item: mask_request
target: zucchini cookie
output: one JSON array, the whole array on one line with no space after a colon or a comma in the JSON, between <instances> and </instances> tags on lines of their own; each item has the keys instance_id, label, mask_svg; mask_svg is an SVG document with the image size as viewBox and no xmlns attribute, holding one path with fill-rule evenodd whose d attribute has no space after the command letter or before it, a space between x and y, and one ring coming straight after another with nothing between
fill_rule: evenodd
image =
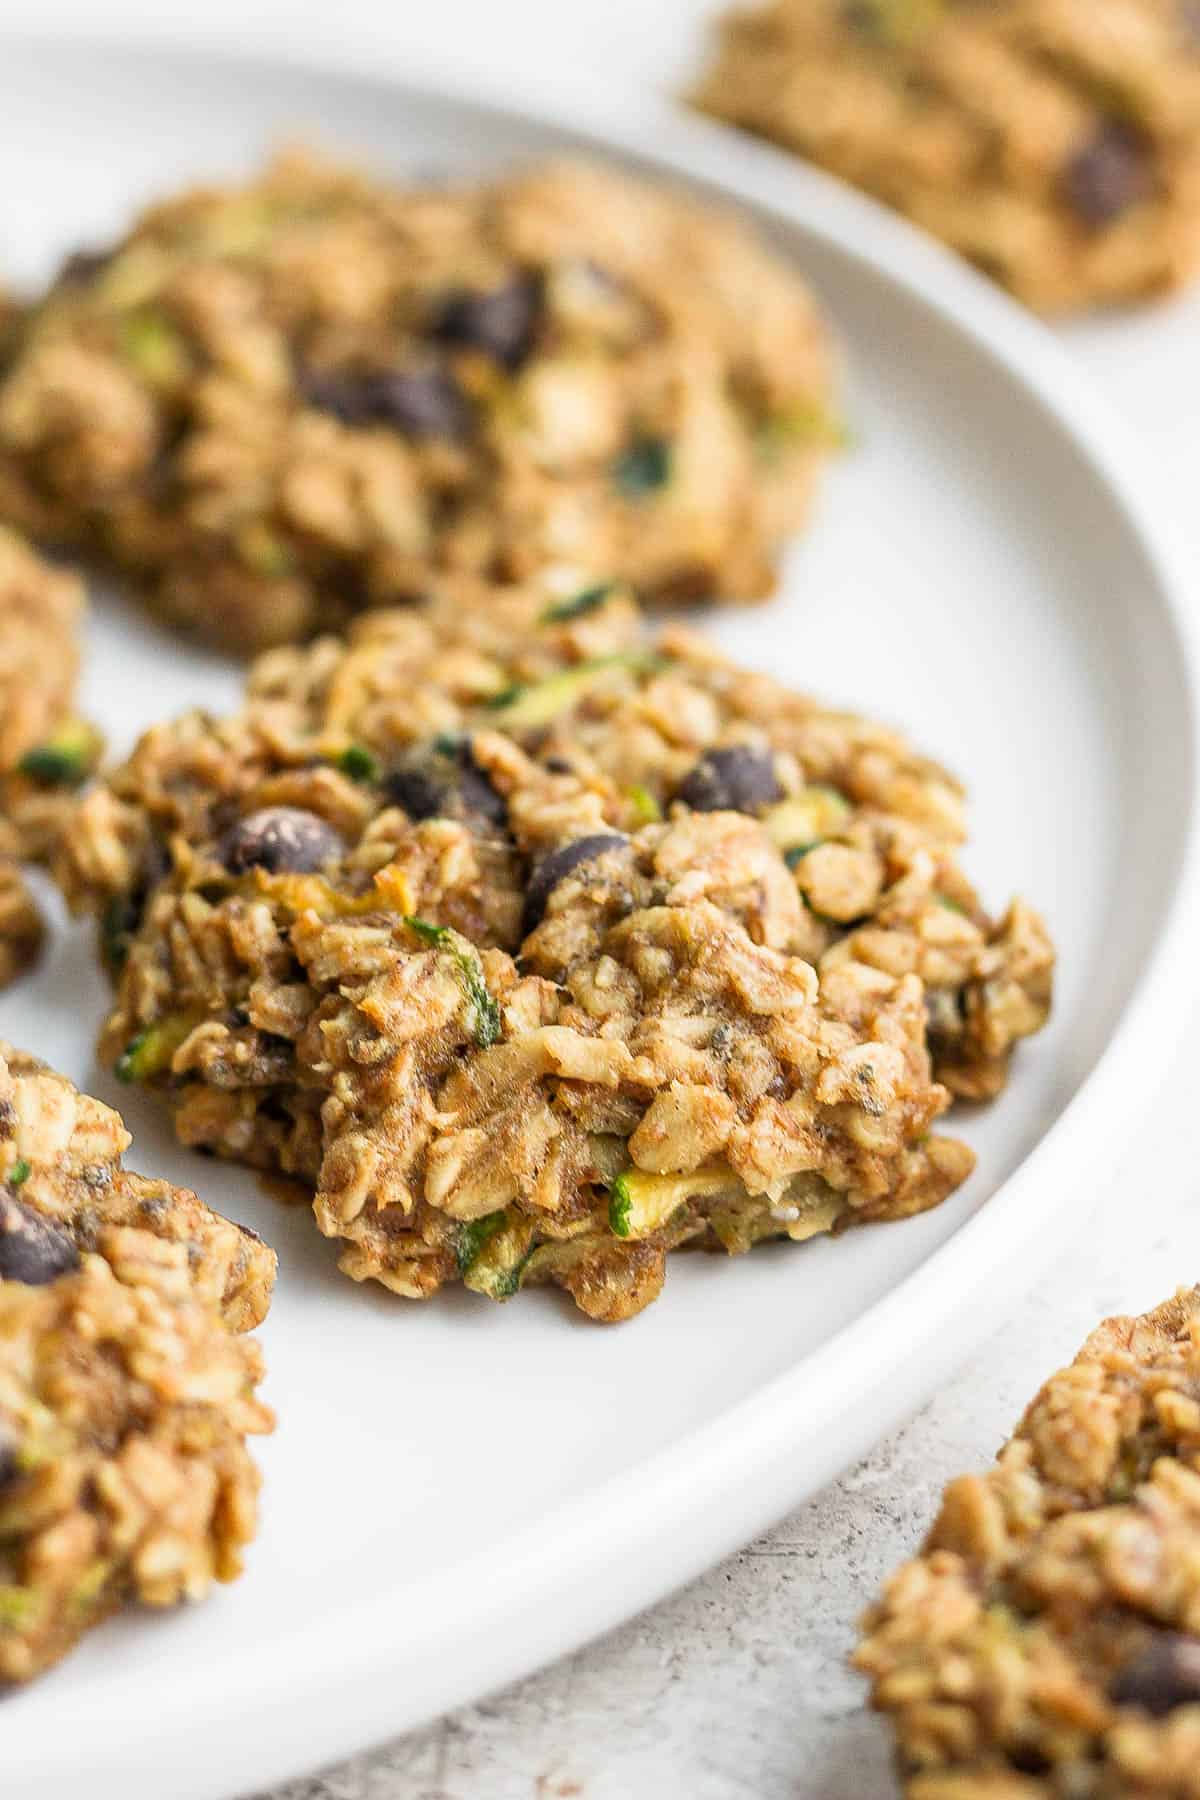
<instances>
[{"instance_id":1,"label":"zucchini cookie","mask_svg":"<svg viewBox=\"0 0 1200 1800\"><path fill-rule=\"evenodd\" d=\"M1200 255L1200 13L1188 0L804 0L769 0L764 6L735 10L724 20L715 56L696 96L702 109L798 151L912 217L1036 309L1051 312L1134 298L1176 286L1191 274Z\"/></svg>"},{"instance_id":2,"label":"zucchini cookie","mask_svg":"<svg viewBox=\"0 0 1200 1800\"><path fill-rule=\"evenodd\" d=\"M41 537L104 556L133 579L160 612L234 650L253 650L340 625L360 607L420 596L430 566L519 579L545 565L621 574L651 600L754 599L771 591L779 546L801 519L833 434L827 332L800 277L734 221L671 193L580 162L535 167L486 186L396 188L306 157L290 156L244 187L194 190L149 210L111 251L70 259L47 296L25 316L16 355L0 389L0 513Z\"/></svg>"},{"instance_id":3,"label":"zucchini cookie","mask_svg":"<svg viewBox=\"0 0 1200 1800\"><path fill-rule=\"evenodd\" d=\"M344 1244L342 1268L418 1298L454 1278L501 1299L528 1282L559 1281L595 1318L623 1319L657 1296L668 1251L683 1243L729 1251L936 1205L971 1169L970 1151L930 1132L955 1090L984 1097L1002 1087L1013 1044L1046 1019L1054 954L1037 917L1019 902L993 921L957 867L963 798L954 780L892 733L734 668L691 632L646 636L629 592L612 585L565 597L532 588L491 591L455 577L423 607L366 615L348 638L265 655L251 671L245 707L225 722L194 715L147 733L129 761L86 796L66 842L60 877L74 905L95 910L118 993L100 1051L122 1076L162 1091L183 1142L294 1176L314 1187L317 1224Z\"/></svg>"},{"instance_id":4,"label":"zucchini cookie","mask_svg":"<svg viewBox=\"0 0 1200 1800\"><path fill-rule=\"evenodd\" d=\"M99 753L99 737L71 713L79 666L78 635L84 604L83 588L77 577L40 559L18 536L0 526L0 987L14 979L36 956L42 940L41 916L19 870L21 861L45 859L57 837L74 790L89 772Z\"/></svg>"},{"instance_id":5,"label":"zucchini cookie","mask_svg":"<svg viewBox=\"0 0 1200 1800\"><path fill-rule=\"evenodd\" d=\"M126 1172L119 1161L130 1139L118 1116L31 1058L0 1044L0 1683L25 1681L59 1660L86 1630L125 1605L165 1606L201 1597L213 1581L237 1577L243 1548L254 1536L259 1478L244 1439L272 1430L272 1415L254 1395L263 1370L257 1343L234 1334L262 1320L274 1277L274 1256L254 1235L207 1211L194 1194Z\"/></svg>"},{"instance_id":6,"label":"zucchini cookie","mask_svg":"<svg viewBox=\"0 0 1200 1800\"><path fill-rule=\"evenodd\" d=\"M1200 1796L1200 1290L1194 1288L1141 1317L1109 1319L1093 1333L1072 1365L1049 1379L989 1474L952 1482L921 1556L897 1572L866 1621L856 1664L874 1681L874 1705L892 1716L905 1792L914 1800L1192 1800Z\"/></svg>"}]
</instances>

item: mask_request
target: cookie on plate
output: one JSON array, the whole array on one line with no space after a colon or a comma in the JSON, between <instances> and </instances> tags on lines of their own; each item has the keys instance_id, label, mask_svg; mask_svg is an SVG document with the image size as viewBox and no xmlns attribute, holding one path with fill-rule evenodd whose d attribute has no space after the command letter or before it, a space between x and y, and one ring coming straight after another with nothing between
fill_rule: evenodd
<instances>
[{"instance_id":1,"label":"cookie on plate","mask_svg":"<svg viewBox=\"0 0 1200 1800\"><path fill-rule=\"evenodd\" d=\"M16 535L0 525L0 987L15 978L35 958L43 936L40 915L18 867L22 861L45 859L56 839L73 792L93 766L100 748L96 733L76 718L72 711L79 664L78 637L84 605L83 586L73 574L49 564Z\"/></svg>"},{"instance_id":2,"label":"cookie on plate","mask_svg":"<svg viewBox=\"0 0 1200 1800\"><path fill-rule=\"evenodd\" d=\"M1200 1794L1200 1289L1192 1289L1139 1318L1110 1318L1091 1335L1074 1363L1048 1380L989 1473L952 1482L921 1555L898 1571L867 1618L856 1664L873 1680L875 1706L889 1714L897 1737L899 1766L912 1800L1156 1800L1192 1800Z\"/></svg>"},{"instance_id":3,"label":"cookie on plate","mask_svg":"<svg viewBox=\"0 0 1200 1800\"><path fill-rule=\"evenodd\" d=\"M150 209L111 250L70 259L47 296L26 314L13 364L0 385L0 512L41 537L104 555L135 580L162 614L234 650L257 649L337 625L365 605L419 597L430 565L517 578L545 565L621 574L653 600L755 599L771 591L780 544L802 518L834 428L827 331L800 276L737 223L684 197L581 162L534 167L485 185L397 187L303 156L287 156L245 187L197 189Z\"/></svg>"},{"instance_id":4,"label":"cookie on plate","mask_svg":"<svg viewBox=\"0 0 1200 1800\"><path fill-rule=\"evenodd\" d=\"M690 632L645 633L629 593L613 585L565 597L534 588L473 594L454 580L423 607L366 616L348 639L269 654L252 669L245 708L225 722L195 715L156 729L82 804L60 874L73 903L97 910L118 995L101 1046L120 1074L163 1092L183 1141L310 1182L320 1229L344 1241L343 1268L417 1297L456 1277L501 1299L525 1282L560 1281L593 1317L625 1318L658 1294L667 1251L685 1243L729 1250L916 1211L939 1202L970 1170L970 1151L929 1132L957 1089L983 1097L1002 1086L1013 1044L1045 1022L1054 954L1037 917L1019 903L993 921L956 865L963 801L954 780L892 733L734 668Z\"/></svg>"},{"instance_id":5,"label":"cookie on plate","mask_svg":"<svg viewBox=\"0 0 1200 1800\"><path fill-rule=\"evenodd\" d=\"M1129 299L1176 286L1192 273L1200 256L1200 14L1188 0L791 0L731 11L696 99L715 115L794 149L911 216L1029 304L1047 313Z\"/></svg>"},{"instance_id":6,"label":"cookie on plate","mask_svg":"<svg viewBox=\"0 0 1200 1800\"><path fill-rule=\"evenodd\" d=\"M244 1439L272 1429L271 1414L254 1395L263 1370L257 1344L237 1335L264 1316L274 1276L274 1256L256 1237L205 1209L194 1194L123 1171L119 1161L129 1138L118 1116L30 1057L0 1044L0 1683L24 1681L56 1662L86 1630L126 1604L165 1606L202 1596L213 1580L233 1580L254 1532L259 1479Z\"/></svg>"}]
</instances>

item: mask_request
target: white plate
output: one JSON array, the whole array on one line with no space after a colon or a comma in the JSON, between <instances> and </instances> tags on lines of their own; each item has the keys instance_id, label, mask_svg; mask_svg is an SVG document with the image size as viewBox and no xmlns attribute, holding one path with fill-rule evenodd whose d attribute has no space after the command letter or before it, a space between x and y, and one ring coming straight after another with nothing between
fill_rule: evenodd
<instances>
[{"instance_id":1,"label":"white plate","mask_svg":"<svg viewBox=\"0 0 1200 1800\"><path fill-rule=\"evenodd\" d=\"M1020 890L1045 907L1063 952L1054 1025L1023 1056L1000 1104L956 1123L980 1151L979 1174L948 1206L920 1220L730 1262L681 1259L658 1306L625 1328L594 1329L545 1292L500 1309L459 1292L420 1309L350 1286L302 1211L279 1209L238 1173L174 1149L152 1107L95 1071L89 1044L104 1001L83 934L62 925L43 973L0 1001L0 1026L124 1107L137 1136L135 1164L198 1185L214 1204L254 1223L279 1247L283 1272L265 1338L280 1432L264 1449L266 1517L244 1581L202 1607L165 1618L124 1620L98 1634L55 1675L4 1705L5 1792L75 1800L83 1770L92 1800L216 1800L339 1756L519 1674L649 1603L813 1490L929 1394L1067 1236L1084 1228L1091 1187L1148 1096L1195 972L1180 916L1197 892L1192 839L1197 693L1188 632L1145 500L1111 430L1041 330L905 228L819 176L652 106L635 116L558 89L530 113L391 86L379 78L156 52L17 45L6 49L0 151L11 173L0 208L4 261L31 279L70 246L105 241L137 198L203 172L235 172L279 134L309 130L397 169L490 163L586 137L621 157L709 180L756 212L819 285L848 343L857 449L829 479L814 528L790 559L786 595L773 607L716 621L721 640L746 659L855 706L893 717L969 777L974 795L972 869L995 903ZM238 681L228 664L195 655L111 600L92 623L85 701L119 746L164 710L231 701Z\"/></svg>"}]
</instances>

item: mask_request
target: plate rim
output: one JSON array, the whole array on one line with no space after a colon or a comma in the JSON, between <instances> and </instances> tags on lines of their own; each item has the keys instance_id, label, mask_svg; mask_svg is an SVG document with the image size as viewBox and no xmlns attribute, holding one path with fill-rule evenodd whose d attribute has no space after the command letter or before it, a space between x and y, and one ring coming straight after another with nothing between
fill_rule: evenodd
<instances>
[{"instance_id":1,"label":"plate rim","mask_svg":"<svg viewBox=\"0 0 1200 1800\"><path fill-rule=\"evenodd\" d=\"M859 1319L685 1438L569 1501L505 1543L505 1581L496 1580L496 1550L436 1580L437 1641L425 1638L424 1678L398 1698L391 1677L404 1645L384 1592L335 1613L337 1631L355 1630L317 1714L307 1711L300 1745L294 1669L309 1660L308 1646L258 1672L254 1691L150 1719L138 1743L87 1743L92 1786L130 1800L158 1800L167 1748L176 1800L216 1800L213 1742L237 1735L239 1793L299 1775L415 1726L577 1648L682 1585L806 1496L909 1414L982 1339L1087 1213L1088 1173L1110 1157L1155 1092L1160 1064L1188 1022L1178 991L1200 991L1200 951L1187 922L1200 899L1200 622L1189 611L1177 534L1153 488L1152 459L1127 446L1117 417L1047 330L944 249L851 188L779 151L689 115L633 84L620 97L575 75L498 77L406 57L403 70L381 61L377 47L278 45L251 29L233 46L192 31L123 28L54 35L17 25L0 40L25 53L113 56L221 69L364 81L418 102L578 137L597 152L720 189L732 200L775 212L901 287L1047 412L1095 478L1155 582L1162 615L1177 645L1187 730L1186 789L1180 801L1179 876L1155 946L1090 1074L1025 1157L980 1210ZM864 1428L847 1427L848 1403L869 1388L873 1358L866 1341L905 1340L916 1298L922 1300L922 1342ZM10 1779L35 1774L43 1800L74 1800L79 1757L66 1742L8 1764ZM825 1434L798 1478L788 1440L788 1413L802 1393L806 1440ZM814 1423L811 1368L839 1356L839 1375L822 1390ZM1038 1198L1058 1183L1086 1197L1042 1212ZM523 1593L514 1568L538 1571ZM940 1342L953 1320L953 1348Z\"/></svg>"}]
</instances>

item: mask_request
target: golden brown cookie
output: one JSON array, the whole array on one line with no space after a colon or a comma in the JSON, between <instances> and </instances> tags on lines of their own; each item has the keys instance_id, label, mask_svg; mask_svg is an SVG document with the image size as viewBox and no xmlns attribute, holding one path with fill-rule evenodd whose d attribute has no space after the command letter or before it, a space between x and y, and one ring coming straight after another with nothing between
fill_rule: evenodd
<instances>
[{"instance_id":1,"label":"golden brown cookie","mask_svg":"<svg viewBox=\"0 0 1200 1800\"><path fill-rule=\"evenodd\" d=\"M456 579L419 608L364 617L348 639L268 654L252 670L244 709L223 722L196 714L152 731L80 808L59 874L73 902L100 914L105 958L118 986L101 1051L122 1075L164 1094L183 1141L310 1182L322 1231L344 1240L343 1268L417 1297L458 1276L499 1299L537 1279L561 1281L594 1317L626 1317L658 1293L667 1251L683 1243L733 1250L936 1205L971 1168L965 1147L928 1134L955 1091L983 1098L1002 1087L1014 1043L1040 1028L1049 1008L1053 952L1040 921L1021 903L991 919L957 865L963 799L955 781L893 731L827 708L728 663L690 632L645 633L628 592L608 586L566 596L535 587L472 593Z\"/></svg>"},{"instance_id":2,"label":"golden brown cookie","mask_svg":"<svg viewBox=\"0 0 1200 1800\"><path fill-rule=\"evenodd\" d=\"M1178 285L1192 273L1200 256L1200 18L1191 0L769 0L729 12L696 99L705 110L804 154L907 214L1034 307L1049 312L1136 298Z\"/></svg>"},{"instance_id":3,"label":"golden brown cookie","mask_svg":"<svg viewBox=\"0 0 1200 1800\"><path fill-rule=\"evenodd\" d=\"M72 714L79 665L79 631L85 605L82 585L76 576L45 561L14 533L0 525L0 988L16 978L36 958L43 936L39 911L21 873L20 863L47 857L58 835L75 790L93 766L100 750L97 734Z\"/></svg>"},{"instance_id":4,"label":"golden brown cookie","mask_svg":"<svg viewBox=\"0 0 1200 1800\"><path fill-rule=\"evenodd\" d=\"M257 1238L205 1209L193 1194L125 1172L119 1162L128 1138L119 1117L28 1056L0 1044L0 1683L25 1681L59 1660L85 1631L124 1605L166 1606L201 1597L213 1581L237 1576L243 1548L254 1536L259 1479L244 1440L272 1428L272 1417L254 1394L263 1369L257 1344L234 1333L260 1321L268 1303L275 1258Z\"/></svg>"},{"instance_id":5,"label":"golden brown cookie","mask_svg":"<svg viewBox=\"0 0 1200 1800\"><path fill-rule=\"evenodd\" d=\"M582 162L534 166L485 185L400 188L311 158L290 156L243 187L197 189L151 208L109 252L70 260L49 293L26 314L0 396L0 516L116 563L165 615L237 651L295 639L338 625L364 606L420 597L431 566L518 579L545 566L573 570L579 586L621 575L652 600L754 599L771 591L780 544L804 517L817 471L834 435L828 334L801 277L738 224L679 195Z\"/></svg>"},{"instance_id":6,"label":"golden brown cookie","mask_svg":"<svg viewBox=\"0 0 1200 1800\"><path fill-rule=\"evenodd\" d=\"M872 1679L874 1705L888 1714L896 1733L898 1764L909 1800L1196 1800L1200 1793L1200 1289L1193 1288L1140 1318L1108 1319L1090 1337L1074 1363L1048 1380L990 1472L953 1482L920 1556L897 1572L866 1619L856 1664Z\"/></svg>"}]
</instances>

